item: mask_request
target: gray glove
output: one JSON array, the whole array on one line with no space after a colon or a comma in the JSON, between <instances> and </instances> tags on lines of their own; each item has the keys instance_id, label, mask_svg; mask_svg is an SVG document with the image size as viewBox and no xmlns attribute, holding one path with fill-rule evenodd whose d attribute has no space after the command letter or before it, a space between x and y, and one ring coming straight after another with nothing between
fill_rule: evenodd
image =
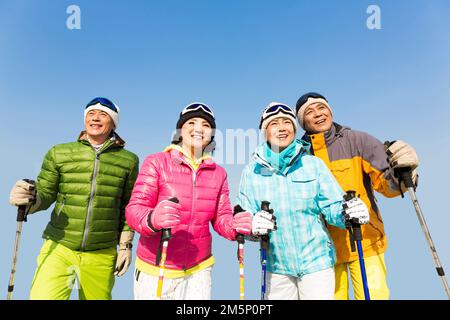
<instances>
[{"instance_id":1,"label":"gray glove","mask_svg":"<svg viewBox=\"0 0 450 320\"><path fill-rule=\"evenodd\" d=\"M132 258L132 243L134 236L134 231L122 231L120 236L119 245L114 273L114 275L119 277L126 273L131 262Z\"/></svg>"},{"instance_id":2,"label":"gray glove","mask_svg":"<svg viewBox=\"0 0 450 320\"><path fill-rule=\"evenodd\" d=\"M26 179L28 181L22 180L17 181L11 190L10 195L10 199L9 201L11 205L16 206L27 206L27 213L30 214L34 212L36 208L40 205L41 201L38 194L37 195L35 181Z\"/></svg>"},{"instance_id":3,"label":"gray glove","mask_svg":"<svg viewBox=\"0 0 450 320\"><path fill-rule=\"evenodd\" d=\"M412 179L415 186L417 186L418 182L418 176L417 169L420 162L416 152L410 145L401 140L397 140L385 149L388 156L388 161L391 168L393 170L401 168L410 168L412 171ZM406 190L403 181L401 185L402 190Z\"/></svg>"}]
</instances>

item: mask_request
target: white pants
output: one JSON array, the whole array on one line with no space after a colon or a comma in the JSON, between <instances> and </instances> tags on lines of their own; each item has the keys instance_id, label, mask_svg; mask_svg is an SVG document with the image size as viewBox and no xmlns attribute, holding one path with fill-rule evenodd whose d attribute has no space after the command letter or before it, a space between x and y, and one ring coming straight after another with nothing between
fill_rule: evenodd
<instances>
[{"instance_id":1,"label":"white pants","mask_svg":"<svg viewBox=\"0 0 450 320\"><path fill-rule=\"evenodd\" d=\"M268 272L267 275L267 287L266 300L334 300L335 282L334 268L330 268L321 271L306 275L301 278L285 275L275 274Z\"/></svg>"},{"instance_id":2,"label":"white pants","mask_svg":"<svg viewBox=\"0 0 450 320\"><path fill-rule=\"evenodd\" d=\"M211 276L212 266L196 273L186 277L171 279L165 278L163 284L161 300L211 300ZM158 283L158 277L146 274L135 269L134 278L134 300L157 300L156 294Z\"/></svg>"}]
</instances>

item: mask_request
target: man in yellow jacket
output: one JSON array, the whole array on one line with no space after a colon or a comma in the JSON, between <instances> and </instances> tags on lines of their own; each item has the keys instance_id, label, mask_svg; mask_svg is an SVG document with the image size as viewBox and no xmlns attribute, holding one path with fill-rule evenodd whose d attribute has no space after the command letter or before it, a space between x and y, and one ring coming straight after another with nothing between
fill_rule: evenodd
<instances>
[{"instance_id":1,"label":"man in yellow jacket","mask_svg":"<svg viewBox=\"0 0 450 320\"><path fill-rule=\"evenodd\" d=\"M299 123L306 132L303 139L311 143L311 152L324 161L344 191L354 190L369 208L370 216L370 223L362 227L363 239L362 243L368 283L371 299L389 299L389 291L386 280L386 268L384 258L384 253L388 247L382 219L374 195L374 190L388 197L396 197L406 190L398 181L394 174L394 169L402 167L410 167L413 171L413 181L417 184L417 168L419 164L419 160L413 148L399 139L386 150L383 144L379 140L364 132L356 131L333 122L333 112L326 98L320 94L311 92L304 95L297 101L296 110ZM348 276L350 272L355 299L364 299L364 295L358 253L351 251L349 233L345 230L327 226L335 244L337 255L335 270L336 283L335 288L335 299L345 300L349 298L348 289Z\"/></svg>"}]
</instances>

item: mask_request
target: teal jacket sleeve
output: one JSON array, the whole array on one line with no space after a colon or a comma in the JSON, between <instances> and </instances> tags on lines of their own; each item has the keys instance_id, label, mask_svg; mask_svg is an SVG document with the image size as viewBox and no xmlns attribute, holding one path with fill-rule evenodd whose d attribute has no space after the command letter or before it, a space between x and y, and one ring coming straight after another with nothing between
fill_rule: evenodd
<instances>
[{"instance_id":1,"label":"teal jacket sleeve","mask_svg":"<svg viewBox=\"0 0 450 320\"><path fill-rule=\"evenodd\" d=\"M342 213L344 200L343 201L344 192L328 168L321 159L317 158L318 180L318 187L317 202L322 214L328 224L345 229L345 224L344 217Z\"/></svg>"}]
</instances>

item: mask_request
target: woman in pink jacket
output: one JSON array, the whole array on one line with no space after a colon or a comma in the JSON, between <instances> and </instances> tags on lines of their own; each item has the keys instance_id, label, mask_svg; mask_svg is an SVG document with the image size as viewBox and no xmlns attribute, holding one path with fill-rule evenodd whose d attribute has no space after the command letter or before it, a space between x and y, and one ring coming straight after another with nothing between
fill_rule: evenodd
<instances>
[{"instance_id":1,"label":"woman in pink jacket","mask_svg":"<svg viewBox=\"0 0 450 320\"><path fill-rule=\"evenodd\" d=\"M135 184L126 212L126 218L130 227L140 233L140 237L137 252L134 286L135 299L156 299L159 269L156 262L161 236L161 229L171 229L172 235L168 246L164 282L161 299L211 299L211 271L214 261L211 250L212 236L209 229L209 222L218 234L230 240L235 240L238 232L247 235L251 233L252 225L251 213L245 212L233 216L229 196L226 171L212 160L210 154L214 147L215 118L213 113L207 105L200 103L193 103L184 108L177 123L177 132L171 145L162 152L150 155L145 159ZM168 200L172 198L178 198L179 204Z\"/></svg>"}]
</instances>

